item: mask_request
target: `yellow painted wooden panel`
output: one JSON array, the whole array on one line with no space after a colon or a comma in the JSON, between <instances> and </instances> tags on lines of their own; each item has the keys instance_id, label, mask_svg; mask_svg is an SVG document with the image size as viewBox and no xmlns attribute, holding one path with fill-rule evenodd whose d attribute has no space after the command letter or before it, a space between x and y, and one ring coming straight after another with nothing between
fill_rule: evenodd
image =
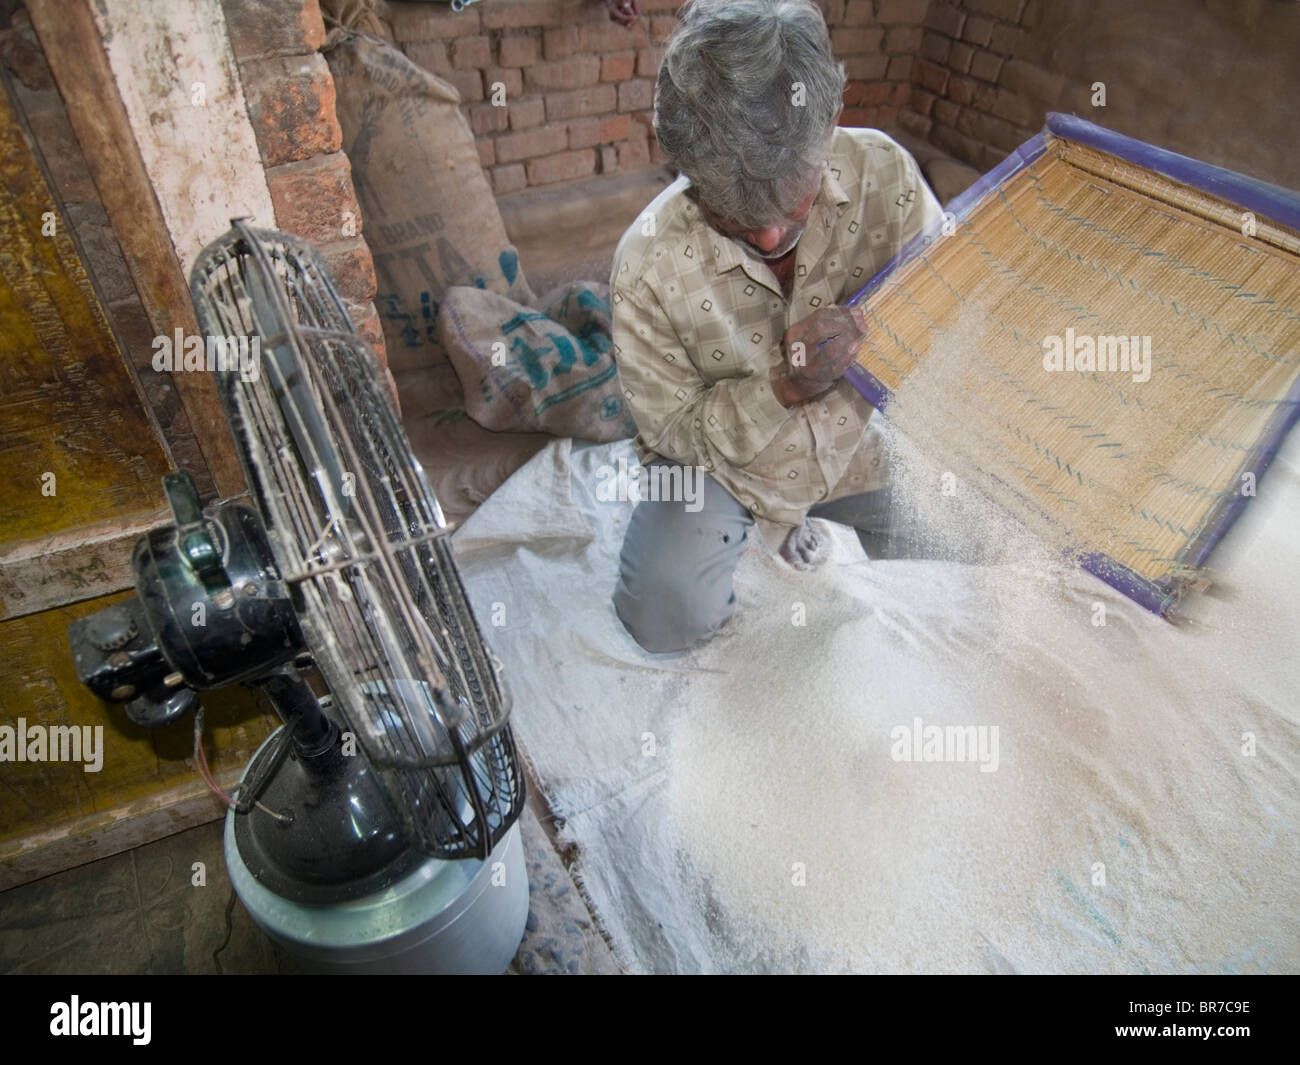
<instances>
[{"instance_id":1,"label":"yellow painted wooden panel","mask_svg":"<svg viewBox=\"0 0 1300 1065\"><path fill-rule=\"evenodd\" d=\"M32 834L160 792L182 780L198 777L192 763L193 717L162 729L149 731L130 724L121 707L101 703L78 681L67 636L68 623L124 598L122 593L0 622L0 648L4 648L5 684L0 686L0 726L16 726L20 716L29 725L103 725L103 763L99 773L86 772L82 763L0 761L0 841ZM202 695L207 727L205 750L215 773L244 765L277 722L259 695L238 686Z\"/></svg>"},{"instance_id":2,"label":"yellow painted wooden panel","mask_svg":"<svg viewBox=\"0 0 1300 1065\"><path fill-rule=\"evenodd\" d=\"M129 518L157 510L164 503L159 479L170 467L61 216L56 218L52 236L41 231L58 211L5 93L0 90L0 545L74 528L110 517ZM47 473L54 474L53 495L43 493Z\"/></svg>"}]
</instances>

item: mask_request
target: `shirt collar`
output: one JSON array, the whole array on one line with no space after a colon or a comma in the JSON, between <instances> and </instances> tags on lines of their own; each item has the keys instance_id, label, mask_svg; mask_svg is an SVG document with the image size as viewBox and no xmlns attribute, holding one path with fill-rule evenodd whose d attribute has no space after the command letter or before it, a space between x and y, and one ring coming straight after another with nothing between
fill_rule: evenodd
<instances>
[{"instance_id":1,"label":"shirt collar","mask_svg":"<svg viewBox=\"0 0 1300 1065\"><path fill-rule=\"evenodd\" d=\"M824 250L830 228L842 207L851 201L828 165L823 167L821 185L809 213L806 230L800 241L800 248L816 233L812 243L819 245ZM693 220L701 229L706 239L702 240L708 254L712 255L716 273L721 274L739 266L752 273L759 265L767 267L762 260L745 252L737 242L719 233L707 224L699 207L692 201L688 201Z\"/></svg>"}]
</instances>

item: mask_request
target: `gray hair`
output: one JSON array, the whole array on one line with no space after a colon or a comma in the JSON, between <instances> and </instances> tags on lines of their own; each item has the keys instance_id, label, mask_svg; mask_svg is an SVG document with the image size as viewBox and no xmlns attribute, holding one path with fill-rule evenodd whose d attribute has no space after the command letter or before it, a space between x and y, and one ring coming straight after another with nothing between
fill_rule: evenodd
<instances>
[{"instance_id":1,"label":"gray hair","mask_svg":"<svg viewBox=\"0 0 1300 1065\"><path fill-rule=\"evenodd\" d=\"M811 0L693 0L683 10L658 72L654 101L656 139L667 158L692 181L697 199L716 215L749 230L780 223L792 214L811 190L824 162L843 94L846 73L833 58L825 19Z\"/></svg>"}]
</instances>

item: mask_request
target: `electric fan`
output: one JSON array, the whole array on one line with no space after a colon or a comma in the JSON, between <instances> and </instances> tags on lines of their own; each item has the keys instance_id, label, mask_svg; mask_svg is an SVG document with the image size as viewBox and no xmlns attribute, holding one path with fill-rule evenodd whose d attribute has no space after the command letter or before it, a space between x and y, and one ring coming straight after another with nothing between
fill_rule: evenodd
<instances>
[{"instance_id":1,"label":"electric fan","mask_svg":"<svg viewBox=\"0 0 1300 1065\"><path fill-rule=\"evenodd\" d=\"M381 387L367 346L356 332L320 258L305 241L234 221L232 230L202 251L191 273L191 296L209 352L255 508L227 500L202 509L187 474L163 478L176 525L149 532L132 555L137 596L72 624L69 631L81 681L141 725L160 727L196 709L196 761L215 790L203 753L197 691L243 682L264 690L283 722L247 765L225 821L225 855L236 893L259 926L312 968L337 971L504 971L522 936L529 898L517 823L525 787L508 721L508 698L460 581L442 511Z\"/></svg>"}]
</instances>

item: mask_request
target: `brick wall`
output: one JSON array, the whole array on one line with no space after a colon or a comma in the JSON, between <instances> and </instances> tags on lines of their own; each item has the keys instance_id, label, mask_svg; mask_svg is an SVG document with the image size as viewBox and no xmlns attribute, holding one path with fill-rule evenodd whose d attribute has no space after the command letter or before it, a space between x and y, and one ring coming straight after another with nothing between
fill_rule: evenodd
<instances>
[{"instance_id":1,"label":"brick wall","mask_svg":"<svg viewBox=\"0 0 1300 1065\"><path fill-rule=\"evenodd\" d=\"M384 338L373 300L377 286L374 263L363 236L364 225L352 183L350 163L341 149L341 132L335 111L334 85L327 63L318 51L326 37L318 0L222 0L230 39L279 228L312 242L322 255L358 329L374 347L382 366L386 366Z\"/></svg>"},{"instance_id":2,"label":"brick wall","mask_svg":"<svg viewBox=\"0 0 1300 1065\"><path fill-rule=\"evenodd\" d=\"M1131 136L1290 188L1300 188L1300 156L1291 147L1300 113L1300 4L1275 0L1204 0L1197 4L1159 0L929 0L913 74L912 99L898 114L899 125L984 171L1041 128L1048 110L1069 112ZM1097 85L1105 86L1105 105L1097 103Z\"/></svg>"},{"instance_id":3,"label":"brick wall","mask_svg":"<svg viewBox=\"0 0 1300 1065\"><path fill-rule=\"evenodd\" d=\"M847 79L841 125L864 126L892 130L897 126L900 109L907 105L912 94L913 59L921 45L927 0L818 0L830 30L833 53L843 62Z\"/></svg>"},{"instance_id":4,"label":"brick wall","mask_svg":"<svg viewBox=\"0 0 1300 1065\"><path fill-rule=\"evenodd\" d=\"M442 4L389 2L379 10L399 46L415 63L456 85L479 146L480 157L498 195L599 174L640 169L663 162L653 135L653 89L660 59L682 0L639 0L642 18L629 30L612 22L600 0L491 0L455 13ZM927 0L816 0L826 17L836 55L843 60L848 77L843 124L894 128L899 112L910 100L914 57L921 45Z\"/></svg>"},{"instance_id":5,"label":"brick wall","mask_svg":"<svg viewBox=\"0 0 1300 1065\"><path fill-rule=\"evenodd\" d=\"M663 46L682 0L640 0L641 18L630 30L611 21L603 4L590 0L492 0L453 13L446 4L388 3L381 9L399 47L418 65L455 85L477 141L481 160L497 195L542 185L651 166L662 162L652 129L653 86Z\"/></svg>"}]
</instances>

